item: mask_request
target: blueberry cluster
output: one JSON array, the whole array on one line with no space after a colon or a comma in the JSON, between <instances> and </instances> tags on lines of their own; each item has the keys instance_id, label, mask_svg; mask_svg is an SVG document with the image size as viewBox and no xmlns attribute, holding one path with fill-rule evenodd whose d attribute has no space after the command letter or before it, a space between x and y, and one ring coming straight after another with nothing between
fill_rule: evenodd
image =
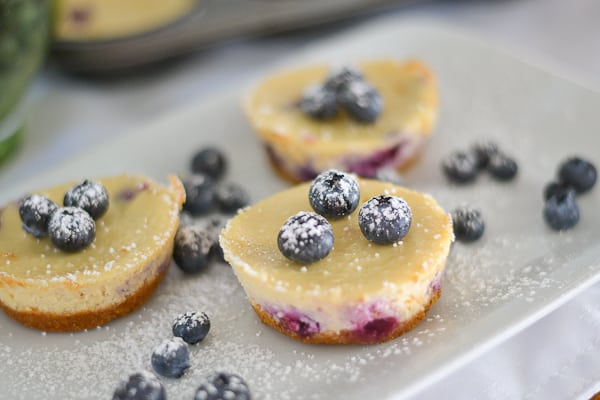
<instances>
[{"instance_id":1,"label":"blueberry cluster","mask_svg":"<svg viewBox=\"0 0 600 400\"><path fill-rule=\"evenodd\" d=\"M101 183L90 181L86 179L68 190L64 196L63 203L64 207L60 207L46 196L36 194L28 195L21 200L19 206L19 212L23 225L24 230L37 238L48 236L54 245L61 250L67 252L74 252L79 251L90 245L95 238L96 230L94 220L104 215L108 209L109 203L108 193Z\"/></svg>"},{"instance_id":2,"label":"blueberry cluster","mask_svg":"<svg viewBox=\"0 0 600 400\"><path fill-rule=\"evenodd\" d=\"M213 259L224 262L223 253L218 240L219 233L226 220L221 214L231 215L249 204L249 197L246 191L238 184L231 182L221 182L227 171L227 162L223 152L213 147L207 147L200 150L193 156L190 167L192 175L183 182L186 194L186 201L183 206L180 227L175 237L174 251L173 256L175 262L185 273L195 273L204 270Z\"/></svg>"},{"instance_id":3,"label":"blueberry cluster","mask_svg":"<svg viewBox=\"0 0 600 400\"><path fill-rule=\"evenodd\" d=\"M249 199L248 195L244 189L238 184L231 182L220 182L225 174L227 167L227 163L224 154L218 149L211 147L207 147L197 152L193 157L191 163L191 167L192 175L183 182L186 194L186 199L183 208L194 216L204 215L216 209L224 213L231 214L248 205Z\"/></svg>"},{"instance_id":4,"label":"blueberry cluster","mask_svg":"<svg viewBox=\"0 0 600 400\"><path fill-rule=\"evenodd\" d=\"M311 184L308 195L311 206L315 212L309 212L301 211L287 220L279 231L277 240L279 249L284 256L293 261L306 264L315 262L327 256L333 248L334 239L332 227L326 218L337 219L350 215L358 206L360 198L360 192L358 184L353 175L337 170L328 170L317 176ZM358 223L361 231L367 240L380 244L390 244L401 240L409 231L412 220L412 213L410 208L404 200L395 196L382 195L371 198L361 206L358 216Z\"/></svg>"},{"instance_id":5,"label":"blueberry cluster","mask_svg":"<svg viewBox=\"0 0 600 400\"><path fill-rule=\"evenodd\" d=\"M382 99L378 91L364 79L363 75L356 69L350 66L340 66L331 70L324 83L320 85L314 85L307 88L299 102L299 107L304 113L317 120L327 120L335 117L340 107L344 109L350 117L360 123L371 123L375 121L382 111L383 104Z\"/></svg>"},{"instance_id":6,"label":"blueberry cluster","mask_svg":"<svg viewBox=\"0 0 600 400\"><path fill-rule=\"evenodd\" d=\"M181 378L190 366L190 356L187 344L194 345L204 340L210 329L210 320L205 312L188 312L179 315L173 320L172 329L174 337L163 340L153 351L151 358L151 366L157 374L169 378ZM252 399L247 383L238 375L224 372L215 372L200 384L196 392L195 399L214 400L222 399L243 400ZM158 376L148 371L142 371L133 374L119 384L113 395L113 400L142 400L149 399L166 400L166 391Z\"/></svg>"},{"instance_id":7,"label":"blueberry cluster","mask_svg":"<svg viewBox=\"0 0 600 400\"><path fill-rule=\"evenodd\" d=\"M516 175L518 171L518 165L514 159L501 151L496 143L492 142L479 142L472 146L469 151L458 150L447 156L442 162L442 167L443 171L449 180L453 182L462 184L474 181L480 171L485 170L494 178L500 181L507 181L513 179Z\"/></svg>"},{"instance_id":8,"label":"blueberry cluster","mask_svg":"<svg viewBox=\"0 0 600 400\"><path fill-rule=\"evenodd\" d=\"M560 164L557 176L557 180L550 183L544 188L544 200L543 215L546 222L553 230L566 230L572 228L579 222L580 216L579 208L576 201L576 197L591 190L595 184L597 179L597 171L594 165L590 162L578 157L571 157Z\"/></svg>"}]
</instances>

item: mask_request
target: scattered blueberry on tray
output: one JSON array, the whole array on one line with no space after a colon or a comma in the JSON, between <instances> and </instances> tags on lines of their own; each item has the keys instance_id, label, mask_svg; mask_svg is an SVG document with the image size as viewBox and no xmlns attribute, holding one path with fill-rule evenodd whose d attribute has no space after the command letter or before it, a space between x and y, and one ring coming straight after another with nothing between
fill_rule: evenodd
<instances>
[{"instance_id":1,"label":"scattered blueberry on tray","mask_svg":"<svg viewBox=\"0 0 600 400\"><path fill-rule=\"evenodd\" d=\"M182 338L187 343L193 345L198 343L206 337L210 329L210 320L206 313L202 312L186 312L188 313L181 314L177 316L173 323L172 330L174 336Z\"/></svg>"},{"instance_id":2,"label":"scattered blueberry on tray","mask_svg":"<svg viewBox=\"0 0 600 400\"><path fill-rule=\"evenodd\" d=\"M207 175L196 173L184 180L183 183L186 195L186 199L184 204L183 209L196 216L208 213L215 207L215 195L216 188L212 178Z\"/></svg>"},{"instance_id":3,"label":"scattered blueberry on tray","mask_svg":"<svg viewBox=\"0 0 600 400\"><path fill-rule=\"evenodd\" d=\"M152 366L157 373L163 376L171 378L180 378L190 366L189 359L189 351L185 342L179 337L172 338L166 339L157 346L154 350L151 357L151 362Z\"/></svg>"},{"instance_id":4,"label":"scattered blueberry on tray","mask_svg":"<svg viewBox=\"0 0 600 400\"><path fill-rule=\"evenodd\" d=\"M179 228L175 236L174 248L173 253L173 258L177 266L186 273L196 273L202 271L208 266L210 253L214 243L214 239L200 226L196 224L184 225Z\"/></svg>"},{"instance_id":5,"label":"scattered blueberry on tray","mask_svg":"<svg viewBox=\"0 0 600 400\"><path fill-rule=\"evenodd\" d=\"M555 230L565 230L574 227L579 221L580 215L579 208L575 200L575 191L571 190L556 194L547 199L544 205L543 211L544 219L551 228Z\"/></svg>"},{"instance_id":6,"label":"scattered blueberry on tray","mask_svg":"<svg viewBox=\"0 0 600 400\"><path fill-rule=\"evenodd\" d=\"M226 173L227 164L225 156L219 149L212 147L207 147L202 149L201 149L192 157L191 166L191 171L196 174L202 174L207 176L214 180L218 180Z\"/></svg>"},{"instance_id":7,"label":"scattered blueberry on tray","mask_svg":"<svg viewBox=\"0 0 600 400\"><path fill-rule=\"evenodd\" d=\"M245 189L241 186L232 182L220 184L217 188L216 193L216 200L219 210L224 213L232 214L247 206L249 202L249 197Z\"/></svg>"},{"instance_id":8,"label":"scattered blueberry on tray","mask_svg":"<svg viewBox=\"0 0 600 400\"><path fill-rule=\"evenodd\" d=\"M468 151L459 150L452 153L443 160L442 164L442 168L445 174L450 181L463 184L473 182L476 178L480 171L486 171L495 179L501 181L507 181L511 180L517 175L518 169L518 165L515 159L502 152L497 144L491 141L475 143Z\"/></svg>"},{"instance_id":9,"label":"scattered blueberry on tray","mask_svg":"<svg viewBox=\"0 0 600 400\"><path fill-rule=\"evenodd\" d=\"M579 221L580 217L580 213L576 197L591 190L595 184L597 177L597 172L595 166L590 162L579 157L571 157L563 161L559 166L556 181L551 182L545 186L543 194L545 200L543 211L544 220L552 229L561 231L573 228Z\"/></svg>"},{"instance_id":10,"label":"scattered blueberry on tray","mask_svg":"<svg viewBox=\"0 0 600 400\"><path fill-rule=\"evenodd\" d=\"M451 213L455 238L460 241L465 242L472 242L481 238L484 232L485 227L482 215L478 210L464 206L456 209Z\"/></svg>"},{"instance_id":11,"label":"scattered blueberry on tray","mask_svg":"<svg viewBox=\"0 0 600 400\"><path fill-rule=\"evenodd\" d=\"M120 383L114 392L112 400L166 400L166 392L164 386L155 374L147 371L141 371L131 375L125 380Z\"/></svg>"},{"instance_id":12,"label":"scattered blueberry on tray","mask_svg":"<svg viewBox=\"0 0 600 400\"><path fill-rule=\"evenodd\" d=\"M207 377L206 379L198 388L195 395L194 400L251 400L251 394L248 386L244 379L239 376L240 375L224 372L217 372Z\"/></svg>"},{"instance_id":13,"label":"scattered blueberry on tray","mask_svg":"<svg viewBox=\"0 0 600 400\"><path fill-rule=\"evenodd\" d=\"M590 162L577 157L572 157L561 164L558 175L559 177L559 181L572 187L579 194L587 192L595 185L597 178L597 171L594 165Z\"/></svg>"},{"instance_id":14,"label":"scattered blueberry on tray","mask_svg":"<svg viewBox=\"0 0 600 400\"><path fill-rule=\"evenodd\" d=\"M469 153L462 151L456 151L445 158L442 162L442 167L444 172L448 179L456 183L466 183L471 182L476 178L478 171L476 159Z\"/></svg>"}]
</instances>

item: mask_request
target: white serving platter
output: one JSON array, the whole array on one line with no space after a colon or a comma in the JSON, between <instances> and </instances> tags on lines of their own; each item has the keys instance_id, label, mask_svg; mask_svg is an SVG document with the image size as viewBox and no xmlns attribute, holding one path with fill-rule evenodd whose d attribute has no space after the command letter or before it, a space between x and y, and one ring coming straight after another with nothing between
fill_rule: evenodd
<instances>
[{"instance_id":1,"label":"white serving platter","mask_svg":"<svg viewBox=\"0 0 600 400\"><path fill-rule=\"evenodd\" d=\"M488 48L475 40L425 24L407 24L391 19L353 29L295 55L276 68L315 62L342 62L377 57L420 58L436 73L440 88L440 117L434 135L422 157L405 176L408 185L433 194L448 211L464 202L479 208L485 217L486 231L483 240L469 245L455 243L448 261L442 295L425 320L412 331L391 342L369 346L320 346L299 344L259 323L228 265L215 263L205 273L186 277L174 265L153 297L142 309L97 329L71 334L44 333L23 327L0 314L0 399L81 399L110 398L119 380L140 369L150 369L150 356L154 347L171 334L171 322L177 314L192 310L206 311L212 318L212 330L205 341L191 348L191 369L180 379L163 379L170 399L191 399L203 376L215 370L233 371L245 377L256 399L395 399L409 396L537 320L600 278L600 189L580 197L581 221L573 231L558 233L550 230L542 220L542 189L554 176L559 162L571 155L580 155L600 165L598 126L600 95ZM240 92L231 92L182 109L13 187L1 189L0 205L36 188L67 180L125 172L141 172L164 181L168 172L186 174L191 155L204 145L215 145L224 150L231 164L227 179L244 184L255 201L288 186L271 171L263 150L243 117ZM455 149L465 149L478 140L493 140L519 161L519 175L513 182L499 183L482 174L473 186L450 185L441 174L440 159Z\"/></svg>"}]
</instances>

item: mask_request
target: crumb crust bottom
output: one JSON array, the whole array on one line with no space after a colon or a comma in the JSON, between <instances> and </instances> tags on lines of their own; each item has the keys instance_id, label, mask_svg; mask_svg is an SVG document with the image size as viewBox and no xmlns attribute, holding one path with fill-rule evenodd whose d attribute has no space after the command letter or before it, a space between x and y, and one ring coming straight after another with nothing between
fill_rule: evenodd
<instances>
[{"instance_id":1,"label":"crumb crust bottom","mask_svg":"<svg viewBox=\"0 0 600 400\"><path fill-rule=\"evenodd\" d=\"M423 310L414 315L411 319L400 322L387 336L373 340L365 340L364 338L358 337L350 330L332 331L324 331L308 336L301 336L294 332L288 330L267 312L263 310L260 304L252 303L251 305L261 321L281 333L293 339L310 344L373 344L385 342L396 338L412 329L423 319L433 304L435 304L441 295L441 289L432 293L428 303L425 306Z\"/></svg>"},{"instance_id":2,"label":"crumb crust bottom","mask_svg":"<svg viewBox=\"0 0 600 400\"><path fill-rule=\"evenodd\" d=\"M45 331L56 332L65 332L78 331L95 328L104 324L112 320L123 316L142 306L150 297L165 276L172 259L170 253L161 261L157 271L158 273L148 278L145 283L134 292L127 296L123 302L104 308L95 310L88 310L65 314L45 312L35 309L25 311L13 309L0 301L0 306L7 315L13 319L29 327Z\"/></svg>"}]
</instances>

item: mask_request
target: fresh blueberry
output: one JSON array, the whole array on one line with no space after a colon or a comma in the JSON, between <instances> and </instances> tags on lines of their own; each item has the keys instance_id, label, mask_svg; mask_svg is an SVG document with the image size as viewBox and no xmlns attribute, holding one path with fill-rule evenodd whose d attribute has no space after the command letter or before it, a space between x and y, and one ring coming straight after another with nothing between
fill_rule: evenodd
<instances>
[{"instance_id":1,"label":"fresh blueberry","mask_svg":"<svg viewBox=\"0 0 600 400\"><path fill-rule=\"evenodd\" d=\"M299 104L300 109L306 114L314 119L323 120L327 120L333 118L337 112L337 101L335 92L318 85L314 85L307 88L304 92Z\"/></svg>"},{"instance_id":2,"label":"fresh blueberry","mask_svg":"<svg viewBox=\"0 0 600 400\"><path fill-rule=\"evenodd\" d=\"M202 174L207 176L214 180L220 179L225 173L227 165L226 159L223 153L217 149L210 146L199 151L193 156L191 164L191 171L195 174Z\"/></svg>"},{"instance_id":3,"label":"fresh blueberry","mask_svg":"<svg viewBox=\"0 0 600 400\"><path fill-rule=\"evenodd\" d=\"M360 192L358 184L355 178L350 174L336 170L328 170L318 175L313 181L309 190L309 201L313 209L319 214L327 218L338 218L349 215L357 208L360 197Z\"/></svg>"},{"instance_id":4,"label":"fresh blueberry","mask_svg":"<svg viewBox=\"0 0 600 400\"><path fill-rule=\"evenodd\" d=\"M442 168L448 179L457 183L467 183L472 181L476 178L478 170L476 160L471 154L461 151L456 151L445 158L442 162Z\"/></svg>"},{"instance_id":5,"label":"fresh blueberry","mask_svg":"<svg viewBox=\"0 0 600 400\"><path fill-rule=\"evenodd\" d=\"M188 312L184 314L181 314L174 320L172 328L173 335L181 338L187 343L193 345L203 340L207 335L211 326L209 317L203 312Z\"/></svg>"},{"instance_id":6,"label":"fresh blueberry","mask_svg":"<svg viewBox=\"0 0 600 400\"><path fill-rule=\"evenodd\" d=\"M544 196L544 200L548 200L550 198L563 192L571 191L575 191L574 190L570 185L560 182L551 182L545 186L543 194Z\"/></svg>"},{"instance_id":7,"label":"fresh blueberry","mask_svg":"<svg viewBox=\"0 0 600 400\"><path fill-rule=\"evenodd\" d=\"M358 81L363 81L364 77L355 67L347 65L340 65L332 68L329 73L326 79L324 86L327 90L332 91L335 93L338 93L346 88L351 82Z\"/></svg>"},{"instance_id":8,"label":"fresh blueberry","mask_svg":"<svg viewBox=\"0 0 600 400\"><path fill-rule=\"evenodd\" d=\"M127 380L121 381L119 385L116 389L113 395L113 400L166 400L166 392L164 386L155 374L146 371L142 371L131 375L130 375Z\"/></svg>"},{"instance_id":9,"label":"fresh blueberry","mask_svg":"<svg viewBox=\"0 0 600 400\"><path fill-rule=\"evenodd\" d=\"M456 239L465 242L470 242L478 240L483 235L485 226L481 213L478 210L466 207L461 207L454 210L451 215L452 217L454 233Z\"/></svg>"},{"instance_id":10,"label":"fresh blueberry","mask_svg":"<svg viewBox=\"0 0 600 400\"><path fill-rule=\"evenodd\" d=\"M182 208L195 216L207 213L213 209L215 205L216 189L213 180L206 175L200 174L195 174L183 182L186 195L186 200Z\"/></svg>"},{"instance_id":11,"label":"fresh blueberry","mask_svg":"<svg viewBox=\"0 0 600 400\"><path fill-rule=\"evenodd\" d=\"M497 144L493 142L489 141L485 141L476 143L472 148L472 152L474 156L477 167L481 169L486 167L491 156L499 152L499 148Z\"/></svg>"},{"instance_id":12,"label":"fresh blueberry","mask_svg":"<svg viewBox=\"0 0 600 400\"><path fill-rule=\"evenodd\" d=\"M223 250L220 244L219 240L219 236L222 229L227 221L224 219L214 216L212 216L206 220L203 225L205 229L213 243L210 250L210 256L220 262L225 262Z\"/></svg>"},{"instance_id":13,"label":"fresh blueberry","mask_svg":"<svg viewBox=\"0 0 600 400\"><path fill-rule=\"evenodd\" d=\"M408 232L410 228L412 220L412 212L408 204L401 198L394 196L380 195L371 198L362 205L359 211L358 222L360 228L364 236L370 241L381 244L388 244L396 242L403 238Z\"/></svg>"},{"instance_id":14,"label":"fresh blueberry","mask_svg":"<svg viewBox=\"0 0 600 400\"><path fill-rule=\"evenodd\" d=\"M195 273L201 271L207 267L209 262L209 257L214 241L207 231L197 224L192 225L186 225L179 228L176 234L174 243L173 258L178 267L186 273Z\"/></svg>"},{"instance_id":15,"label":"fresh blueberry","mask_svg":"<svg viewBox=\"0 0 600 400\"><path fill-rule=\"evenodd\" d=\"M249 202L249 197L245 189L240 185L233 183L225 183L218 186L216 192L216 201L220 211L230 214L236 212L240 209L247 206Z\"/></svg>"},{"instance_id":16,"label":"fresh blueberry","mask_svg":"<svg viewBox=\"0 0 600 400\"><path fill-rule=\"evenodd\" d=\"M76 207L64 207L56 210L52 215L49 221L48 228L48 235L55 246L61 250L68 252L76 252L88 246L93 242L96 233L95 222L87 212L80 208Z\"/></svg>"},{"instance_id":17,"label":"fresh blueberry","mask_svg":"<svg viewBox=\"0 0 600 400\"><path fill-rule=\"evenodd\" d=\"M326 219L320 215L313 212L305 212L301 211L286 220L279 232L278 237L278 245L279 249L284 256L299 263L310 263L315 262L327 256L333 247L334 240L332 227Z\"/></svg>"},{"instance_id":18,"label":"fresh blueberry","mask_svg":"<svg viewBox=\"0 0 600 400\"><path fill-rule=\"evenodd\" d=\"M22 226L25 231L37 238L42 238L48 234L48 226L50 218L54 212L58 209L58 206L51 200L48 197L36 194L28 195L19 203L19 212L22 222Z\"/></svg>"},{"instance_id":19,"label":"fresh blueberry","mask_svg":"<svg viewBox=\"0 0 600 400\"><path fill-rule=\"evenodd\" d=\"M488 162L487 167L487 171L495 178L502 181L512 180L516 175L518 170L518 166L515 160L501 153L495 153L490 156Z\"/></svg>"},{"instance_id":20,"label":"fresh blueberry","mask_svg":"<svg viewBox=\"0 0 600 400\"><path fill-rule=\"evenodd\" d=\"M90 181L86 179L73 187L66 192L63 202L64 206L69 207L78 207L84 210L95 220L105 214L109 206L109 198L107 190L101 183Z\"/></svg>"},{"instance_id":21,"label":"fresh blueberry","mask_svg":"<svg viewBox=\"0 0 600 400\"><path fill-rule=\"evenodd\" d=\"M195 395L194 400L251 400L251 394L248 386L244 379L239 376L240 375L224 372L219 372L209 375L206 380L198 388Z\"/></svg>"},{"instance_id":22,"label":"fresh blueberry","mask_svg":"<svg viewBox=\"0 0 600 400\"><path fill-rule=\"evenodd\" d=\"M338 101L346 110L353 119L360 123L369 123L374 122L381 113L383 106L383 102L379 93L374 87L363 81L352 81L342 89L338 96Z\"/></svg>"},{"instance_id":23,"label":"fresh blueberry","mask_svg":"<svg viewBox=\"0 0 600 400\"><path fill-rule=\"evenodd\" d=\"M172 338L166 339L157 346L154 350L151 357L151 362L152 366L157 373L163 376L173 378L180 378L190 366L189 359L189 351L185 342L179 337Z\"/></svg>"},{"instance_id":24,"label":"fresh blueberry","mask_svg":"<svg viewBox=\"0 0 600 400\"><path fill-rule=\"evenodd\" d=\"M584 193L591 189L594 185L597 179L597 171L594 165L590 162L577 157L572 157L562 163L559 169L559 178L562 183L565 183L573 187L577 193Z\"/></svg>"},{"instance_id":25,"label":"fresh blueberry","mask_svg":"<svg viewBox=\"0 0 600 400\"><path fill-rule=\"evenodd\" d=\"M551 228L555 230L564 230L572 228L578 223L580 215L578 206L575 200L575 191L571 190L568 191L560 192L546 200L543 210L544 219Z\"/></svg>"}]
</instances>

